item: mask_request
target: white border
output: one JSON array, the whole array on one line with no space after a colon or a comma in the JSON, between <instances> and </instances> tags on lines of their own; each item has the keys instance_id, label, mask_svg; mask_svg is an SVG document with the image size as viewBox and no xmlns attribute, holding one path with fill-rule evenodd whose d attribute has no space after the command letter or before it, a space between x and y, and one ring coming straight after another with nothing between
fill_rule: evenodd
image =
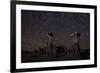
<instances>
[{"instance_id":1,"label":"white border","mask_svg":"<svg viewBox=\"0 0 100 73\"><path fill-rule=\"evenodd\" d=\"M94 9L77 8L63 7L59 7L45 6L28 5L23 5L17 4L16 7L16 67L17 69L32 68L48 67L66 66L81 65L94 64ZM39 62L35 63L37 62L33 63L35 62L31 63L21 63L21 11L22 9L27 10L36 10L49 11L53 11L68 12L75 12L86 13L90 13L90 32L91 30L90 35L90 60L83 60L75 61L77 60L73 61L75 60L71 61L63 61L49 62Z\"/></svg>"}]
</instances>

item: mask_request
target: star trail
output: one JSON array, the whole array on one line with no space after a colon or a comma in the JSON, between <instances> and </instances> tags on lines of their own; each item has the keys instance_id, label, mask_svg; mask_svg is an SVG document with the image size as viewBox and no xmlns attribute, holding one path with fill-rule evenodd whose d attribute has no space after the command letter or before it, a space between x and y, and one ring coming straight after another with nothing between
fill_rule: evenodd
<instances>
[{"instance_id":1,"label":"star trail","mask_svg":"<svg viewBox=\"0 0 100 73\"><path fill-rule=\"evenodd\" d=\"M90 14L88 13L79 13L75 12L77 13L71 12L61 12L45 11L37 11L31 10L33 11L29 10L22 10L21 13L21 22L22 20L21 24L22 28L21 30L22 36L21 34L22 38L22 49L33 49L38 47L40 43L45 44L46 40L47 40L46 35L47 32L53 32L56 40L58 40L54 42L57 44L62 44L66 46L71 46L71 38L69 36L71 33L76 31L81 33L80 42L81 47L82 49L87 48L89 48L90 40L89 41L90 33Z\"/></svg>"}]
</instances>

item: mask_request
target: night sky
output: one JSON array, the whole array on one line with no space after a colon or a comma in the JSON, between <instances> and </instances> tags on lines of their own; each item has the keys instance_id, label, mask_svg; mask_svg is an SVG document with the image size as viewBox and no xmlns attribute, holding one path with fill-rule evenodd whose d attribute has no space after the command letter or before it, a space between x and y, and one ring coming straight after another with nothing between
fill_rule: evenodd
<instances>
[{"instance_id":1,"label":"night sky","mask_svg":"<svg viewBox=\"0 0 100 73\"><path fill-rule=\"evenodd\" d=\"M85 49L89 48L90 42L89 43L90 39L89 41L90 33L89 34L90 30L90 14L88 13L82 13L66 12L59 12L43 11L38 11L22 10L21 13L21 30L22 36L21 34L22 40L22 49L31 50L38 48L40 46L45 46L45 45L47 41L47 33L49 32L53 32L55 40L54 43L57 45L61 44L67 47L70 47L72 44L72 38L70 36L71 33L77 31L81 33L80 40L80 45L81 49Z\"/></svg>"}]
</instances>

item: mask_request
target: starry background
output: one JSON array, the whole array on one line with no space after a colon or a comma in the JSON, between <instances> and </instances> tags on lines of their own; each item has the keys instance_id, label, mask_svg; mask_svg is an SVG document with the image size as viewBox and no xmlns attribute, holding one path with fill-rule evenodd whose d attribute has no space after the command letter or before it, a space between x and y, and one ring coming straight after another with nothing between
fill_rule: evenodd
<instances>
[{"instance_id":1,"label":"starry background","mask_svg":"<svg viewBox=\"0 0 100 73\"><path fill-rule=\"evenodd\" d=\"M70 36L71 33L77 31L81 33L80 40L80 45L81 49L86 49L90 48L90 37L89 39L90 35L90 15L89 13L85 13L71 12L61 12L45 11L41 11L21 10L21 33L22 49L27 50L33 50L41 46L45 46L47 41L47 32L53 32L54 36L55 39L54 44L59 45L64 45L66 47L70 47L72 44L72 38Z\"/></svg>"}]
</instances>

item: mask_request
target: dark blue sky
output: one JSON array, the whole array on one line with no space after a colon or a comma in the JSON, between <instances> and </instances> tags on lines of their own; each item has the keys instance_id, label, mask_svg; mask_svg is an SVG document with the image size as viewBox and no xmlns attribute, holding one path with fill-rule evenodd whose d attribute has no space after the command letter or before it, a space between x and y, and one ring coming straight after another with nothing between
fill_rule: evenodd
<instances>
[{"instance_id":1,"label":"dark blue sky","mask_svg":"<svg viewBox=\"0 0 100 73\"><path fill-rule=\"evenodd\" d=\"M25 30L32 28L33 30L37 30L38 28L38 31L42 31L40 30L47 31L75 31L84 32L88 32L89 30L90 25L89 27L90 21L89 23L90 17L88 13L68 13L68 12L66 13L62 12L64 13L60 12L48 12L44 11L46 12L42 11L29 11L23 10L22 12L23 14L23 18L24 16L23 20L25 18L24 24L25 28Z\"/></svg>"},{"instance_id":2,"label":"dark blue sky","mask_svg":"<svg viewBox=\"0 0 100 73\"><path fill-rule=\"evenodd\" d=\"M82 33L80 38L84 38L82 39L85 40L87 43L88 41L88 47L89 45L89 36L90 32L89 34L90 30L89 32L90 28L90 17L89 13L82 13L66 12L58 12L42 11L36 11L22 10L22 38L25 38L22 40L28 39L26 38L30 38L30 40L39 39L38 37L37 39L37 36L42 37L46 34L45 33L49 32L53 32L57 34L54 35L59 34L61 34L63 36L67 36L71 33L77 31ZM63 32L67 34L65 35L64 35L60 33L64 33ZM60 40L65 40L63 39L57 39ZM37 35L37 34L41 34L42 35ZM35 42L37 43L36 40ZM83 42L85 43L84 40Z\"/></svg>"}]
</instances>

